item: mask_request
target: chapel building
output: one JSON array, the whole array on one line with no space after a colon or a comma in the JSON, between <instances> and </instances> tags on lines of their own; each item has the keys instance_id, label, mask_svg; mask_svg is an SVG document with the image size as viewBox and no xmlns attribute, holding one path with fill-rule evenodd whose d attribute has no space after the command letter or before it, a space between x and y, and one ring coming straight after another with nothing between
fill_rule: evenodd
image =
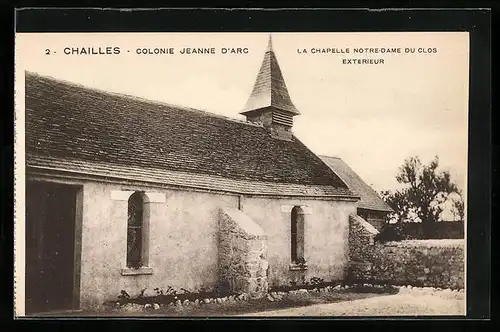
<instances>
[{"instance_id":1,"label":"chapel building","mask_svg":"<svg viewBox=\"0 0 500 332\"><path fill-rule=\"evenodd\" d=\"M294 118L300 115L291 98L270 40L250 96L241 113L246 116L246 122L198 110L94 89L29 72L25 72L26 153L26 313L97 307L106 301L116 299L122 289L131 294L156 288L183 288L193 292L208 288L223 287L234 293L245 292L254 297L264 296L271 287L282 286L316 277L329 281L344 280L348 265L349 215L356 215L360 196L330 167L293 134Z\"/></svg>"}]
</instances>

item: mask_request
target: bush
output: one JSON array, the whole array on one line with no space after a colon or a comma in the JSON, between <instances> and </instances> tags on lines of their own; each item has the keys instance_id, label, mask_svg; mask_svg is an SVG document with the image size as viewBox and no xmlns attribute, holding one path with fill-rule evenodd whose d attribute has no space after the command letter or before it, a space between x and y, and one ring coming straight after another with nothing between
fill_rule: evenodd
<instances>
[{"instance_id":1,"label":"bush","mask_svg":"<svg viewBox=\"0 0 500 332\"><path fill-rule=\"evenodd\" d=\"M179 291L168 285L167 289L157 288L153 288L157 295L153 296L144 296L145 291L146 289L141 290L140 294L135 297L131 297L125 290L122 290L120 295L118 295L118 302L122 305L127 303L131 303L143 305L149 303L168 304L179 300L182 302L186 300L193 301L197 299L212 298L222 297L230 295L225 287L217 287L217 285L213 291L203 287L199 292L192 292L184 288L180 288ZM106 301L112 303L117 303L114 301Z\"/></svg>"},{"instance_id":2,"label":"bush","mask_svg":"<svg viewBox=\"0 0 500 332\"><path fill-rule=\"evenodd\" d=\"M381 242L396 241L400 241L404 239L405 238L404 234L404 230L401 223L396 223L398 224L385 224L380 231L375 237L375 241Z\"/></svg>"},{"instance_id":3,"label":"bush","mask_svg":"<svg viewBox=\"0 0 500 332\"><path fill-rule=\"evenodd\" d=\"M290 286L283 285L270 287L270 292L284 291L287 292L293 290L304 289L311 290L315 288L321 288L329 286L335 286L341 284L337 281L326 282L323 278L315 277L310 278L308 282L303 276L299 281L289 281Z\"/></svg>"},{"instance_id":4,"label":"bush","mask_svg":"<svg viewBox=\"0 0 500 332\"><path fill-rule=\"evenodd\" d=\"M464 239L464 223L459 221L451 222L441 221L443 222L438 222L433 225L431 235L429 236L425 236L422 225L422 223L416 223L412 222L404 223L399 222L394 224L385 224L382 228L380 232L375 238L376 241L384 242L391 241L396 241L416 239Z\"/></svg>"}]
</instances>

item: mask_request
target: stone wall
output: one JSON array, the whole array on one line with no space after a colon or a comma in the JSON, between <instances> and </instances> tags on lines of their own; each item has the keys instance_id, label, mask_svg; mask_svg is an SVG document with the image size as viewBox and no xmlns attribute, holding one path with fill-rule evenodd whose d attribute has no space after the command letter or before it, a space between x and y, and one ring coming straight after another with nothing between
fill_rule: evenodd
<instances>
[{"instance_id":1,"label":"stone wall","mask_svg":"<svg viewBox=\"0 0 500 332\"><path fill-rule=\"evenodd\" d=\"M267 275L268 271L267 252L267 238L262 228L241 211L236 209L225 208L220 210L219 229L219 277L221 286L226 288L231 293L246 293L252 298L260 298L266 295L268 291L268 286Z\"/></svg>"},{"instance_id":2,"label":"stone wall","mask_svg":"<svg viewBox=\"0 0 500 332\"><path fill-rule=\"evenodd\" d=\"M366 282L399 285L408 285L422 287L434 287L460 289L464 289L464 240L409 240L394 242L378 243L373 240L378 232L361 217L353 215L350 218L349 236L349 247L350 261L348 279L353 282Z\"/></svg>"}]
</instances>

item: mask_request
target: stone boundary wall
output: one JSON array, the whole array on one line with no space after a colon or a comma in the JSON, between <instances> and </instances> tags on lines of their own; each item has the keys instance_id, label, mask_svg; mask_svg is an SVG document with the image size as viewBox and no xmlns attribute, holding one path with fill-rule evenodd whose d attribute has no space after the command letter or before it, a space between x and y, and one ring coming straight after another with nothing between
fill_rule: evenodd
<instances>
[{"instance_id":1,"label":"stone boundary wall","mask_svg":"<svg viewBox=\"0 0 500 332\"><path fill-rule=\"evenodd\" d=\"M365 282L396 285L408 285L420 287L433 287L457 289L464 289L464 240L459 239L447 240L407 240L395 242L378 243L373 240L379 232L369 227L364 219L356 215L351 215L349 221L349 250L350 260L348 278L351 282Z\"/></svg>"},{"instance_id":2,"label":"stone boundary wall","mask_svg":"<svg viewBox=\"0 0 500 332\"><path fill-rule=\"evenodd\" d=\"M219 276L221 285L226 288L229 293L244 293L248 294L250 298L260 298L266 296L268 291L268 283L267 276L268 272L267 249L267 237L261 227L241 211L236 209L225 208L220 210L219 229Z\"/></svg>"}]
</instances>

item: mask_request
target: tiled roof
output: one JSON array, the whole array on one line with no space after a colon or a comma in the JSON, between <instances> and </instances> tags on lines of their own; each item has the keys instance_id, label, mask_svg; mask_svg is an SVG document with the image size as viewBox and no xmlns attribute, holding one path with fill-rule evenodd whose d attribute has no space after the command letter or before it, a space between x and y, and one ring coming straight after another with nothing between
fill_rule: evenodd
<instances>
[{"instance_id":1,"label":"tiled roof","mask_svg":"<svg viewBox=\"0 0 500 332\"><path fill-rule=\"evenodd\" d=\"M271 36L270 38L268 47L258 74L251 94L242 112L243 113L258 109L269 107L289 112L295 115L299 115L300 113L294 105L290 97L275 54L272 48Z\"/></svg>"},{"instance_id":2,"label":"tiled roof","mask_svg":"<svg viewBox=\"0 0 500 332\"><path fill-rule=\"evenodd\" d=\"M89 170L95 167L94 172L112 172L113 166L124 171L134 169L135 175L151 170L176 171L182 174L199 174L199 180L183 179L185 183L193 181L195 186L202 186L210 175L215 179L239 180L240 184L253 182L298 185L312 188L312 192L333 195L350 195L346 184L313 153L295 137L290 141L273 139L263 127L215 115L207 112L149 101L133 97L103 92L31 73L26 73L26 149L28 165L35 163L40 166L40 160L33 157L45 158L44 165L49 166L56 161L82 161ZM253 192L266 189L257 187ZM96 167L105 164L107 169ZM67 162L64 167L71 167Z\"/></svg>"},{"instance_id":3,"label":"tiled roof","mask_svg":"<svg viewBox=\"0 0 500 332\"><path fill-rule=\"evenodd\" d=\"M391 212L393 211L384 201L373 188L363 181L363 179L341 159L337 157L319 156L348 186L352 192L360 196L360 200L358 202L358 208Z\"/></svg>"}]
</instances>

